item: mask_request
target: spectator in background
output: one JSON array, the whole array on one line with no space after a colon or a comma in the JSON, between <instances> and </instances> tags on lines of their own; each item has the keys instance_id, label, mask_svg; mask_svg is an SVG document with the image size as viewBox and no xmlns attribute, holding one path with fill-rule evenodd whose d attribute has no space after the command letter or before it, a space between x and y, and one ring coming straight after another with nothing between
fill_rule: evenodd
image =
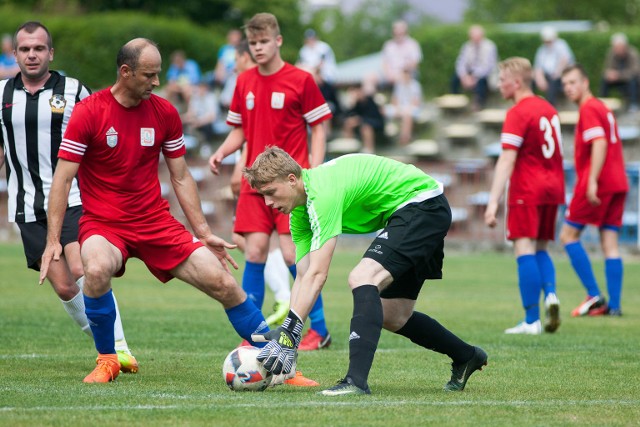
<instances>
[{"instance_id":1,"label":"spectator in background","mask_svg":"<svg viewBox=\"0 0 640 427\"><path fill-rule=\"evenodd\" d=\"M611 47L607 53L604 68L600 91L600 94L603 98L609 96L610 89L615 88L619 89L628 102L628 107L630 112L638 112L638 88L640 72L640 57L637 49L629 44L626 35L622 33L614 33L611 38Z\"/></svg>"},{"instance_id":2,"label":"spectator in background","mask_svg":"<svg viewBox=\"0 0 640 427\"><path fill-rule=\"evenodd\" d=\"M227 34L227 43L220 47L217 54L217 61L214 75L215 83L223 87L229 78L234 74L235 64L235 53L238 45L241 41L243 37L241 31L237 29L231 29Z\"/></svg>"},{"instance_id":3,"label":"spectator in background","mask_svg":"<svg viewBox=\"0 0 640 427\"><path fill-rule=\"evenodd\" d=\"M235 52L234 71L230 77L226 81L220 93L219 100L220 104L223 108L228 109L231 103L236 84L237 76L244 71L257 65L252 57L247 40L243 39L237 44Z\"/></svg>"},{"instance_id":4,"label":"spectator in background","mask_svg":"<svg viewBox=\"0 0 640 427\"><path fill-rule=\"evenodd\" d=\"M300 50L298 55L298 59L296 65L308 69L319 69L320 75L323 81L329 84L333 84L335 80L337 71L336 66L336 62L334 53L331 47L325 42L318 39L316 33L313 29L307 29L304 34L304 44Z\"/></svg>"},{"instance_id":5,"label":"spectator in background","mask_svg":"<svg viewBox=\"0 0 640 427\"><path fill-rule=\"evenodd\" d=\"M376 88L375 79L370 77L366 77L361 85L351 89L349 94L352 101L352 107L347 111L343 126L343 136L353 138L354 132L357 128L363 143L362 153L374 153L375 149L375 139L376 133L384 130L384 118L381 112L379 105L375 102L374 97Z\"/></svg>"},{"instance_id":6,"label":"spectator in background","mask_svg":"<svg viewBox=\"0 0 640 427\"><path fill-rule=\"evenodd\" d=\"M421 47L417 41L408 35L408 26L405 21L400 20L393 22L392 29L393 37L384 43L382 51L383 84L391 86L400 78L403 70L407 69L411 71L412 75L417 78L418 74L418 67L423 58Z\"/></svg>"},{"instance_id":7,"label":"spectator in background","mask_svg":"<svg viewBox=\"0 0 640 427\"><path fill-rule=\"evenodd\" d=\"M0 55L0 80L15 77L18 72L20 72L20 69L15 57L14 53L13 44L13 37L9 34L4 34L2 37L1 47L3 52Z\"/></svg>"},{"instance_id":8,"label":"spectator in background","mask_svg":"<svg viewBox=\"0 0 640 427\"><path fill-rule=\"evenodd\" d=\"M541 30L541 37L543 44L537 49L534 62L534 80L536 88L544 93L548 102L555 106L558 94L562 94L562 89L561 74L564 69L575 62L574 54L566 41L558 37L556 30L553 27L547 26Z\"/></svg>"},{"instance_id":9,"label":"spectator in background","mask_svg":"<svg viewBox=\"0 0 640 427\"><path fill-rule=\"evenodd\" d=\"M181 50L176 50L171 55L171 64L167 72L167 83L165 88L166 98L180 111L182 109L177 107L183 106L182 110L188 107L194 87L198 84L201 79L201 75L199 66L196 61L187 58L185 52Z\"/></svg>"},{"instance_id":10,"label":"spectator in background","mask_svg":"<svg viewBox=\"0 0 640 427\"><path fill-rule=\"evenodd\" d=\"M215 135L226 134L230 129L221 119L220 108L217 96L211 89L206 79L202 79L194 89L186 112L180 115L186 132L185 133L189 135L197 134L207 142L211 142Z\"/></svg>"},{"instance_id":11,"label":"spectator in background","mask_svg":"<svg viewBox=\"0 0 640 427\"><path fill-rule=\"evenodd\" d=\"M414 120L420 113L422 106L422 89L420 84L412 75L411 71L407 69L403 71L400 79L394 85L390 104L387 111L387 117L400 119L400 128L399 141L400 145L406 145L411 141L413 129Z\"/></svg>"},{"instance_id":12,"label":"spectator in background","mask_svg":"<svg viewBox=\"0 0 640 427\"><path fill-rule=\"evenodd\" d=\"M456 61L455 68L455 73L452 80L452 93L460 93L461 89L474 92L474 98L473 105L475 111L485 107L489 90L489 78L491 74L496 68L498 55L495 43L485 37L483 26L478 25L474 25L470 27L468 34L469 40L462 47Z\"/></svg>"}]
</instances>

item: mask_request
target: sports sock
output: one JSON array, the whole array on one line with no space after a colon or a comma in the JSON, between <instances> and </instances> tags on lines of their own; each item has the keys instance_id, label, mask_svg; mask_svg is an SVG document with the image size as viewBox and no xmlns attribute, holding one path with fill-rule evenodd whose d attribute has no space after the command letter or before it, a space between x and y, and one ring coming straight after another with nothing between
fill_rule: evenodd
<instances>
[{"instance_id":1,"label":"sports sock","mask_svg":"<svg viewBox=\"0 0 640 427\"><path fill-rule=\"evenodd\" d=\"M592 297L600 296L600 292L588 255L580 241L577 241L572 243L565 245L565 249L570 259L572 265L576 273L587 291L588 295Z\"/></svg>"},{"instance_id":2,"label":"sports sock","mask_svg":"<svg viewBox=\"0 0 640 427\"><path fill-rule=\"evenodd\" d=\"M326 324L323 306L323 301L322 296L323 295L319 294L309 314L310 324L310 328L316 331L321 337L325 337L329 334ZM295 281L297 272L296 265L288 266L291 273Z\"/></svg>"},{"instance_id":3,"label":"sports sock","mask_svg":"<svg viewBox=\"0 0 640 427\"><path fill-rule=\"evenodd\" d=\"M319 294L311 310L309 315L310 323L310 328L314 330L323 337L325 337L329 334L326 324L324 311L323 306L323 301L322 296L323 295Z\"/></svg>"},{"instance_id":4,"label":"sports sock","mask_svg":"<svg viewBox=\"0 0 640 427\"><path fill-rule=\"evenodd\" d=\"M111 289L107 293L97 298L92 298L84 295L85 310L93 335L96 348L99 354L115 354L114 325L116 315L114 301Z\"/></svg>"},{"instance_id":5,"label":"sports sock","mask_svg":"<svg viewBox=\"0 0 640 427\"><path fill-rule=\"evenodd\" d=\"M542 282L544 294L546 296L550 293L556 293L556 274L553 262L547 251L543 250L544 251L537 251L535 255L538 267L542 278Z\"/></svg>"},{"instance_id":6,"label":"sports sock","mask_svg":"<svg viewBox=\"0 0 640 427\"><path fill-rule=\"evenodd\" d=\"M381 333L383 318L382 306L377 287L373 285L364 285L356 288L352 291L354 303L353 314L350 325L349 348L349 368L347 374L353 381L355 385L363 389L367 389L367 380Z\"/></svg>"},{"instance_id":7,"label":"sports sock","mask_svg":"<svg viewBox=\"0 0 640 427\"><path fill-rule=\"evenodd\" d=\"M74 297L67 301L61 300L62 303L65 310L72 319L80 326L81 330L85 333L90 337L92 337L92 333L89 324L85 310L85 304L81 288Z\"/></svg>"},{"instance_id":8,"label":"sports sock","mask_svg":"<svg viewBox=\"0 0 640 427\"><path fill-rule=\"evenodd\" d=\"M621 296L623 280L623 263L621 258L607 258L605 261L605 273L607 284L607 288L609 296L609 309L621 309Z\"/></svg>"},{"instance_id":9,"label":"sports sock","mask_svg":"<svg viewBox=\"0 0 640 427\"><path fill-rule=\"evenodd\" d=\"M267 258L264 272L265 280L267 284L274 294L275 301L289 301L291 294L290 290L289 271L284 260L281 250L278 248L270 252Z\"/></svg>"},{"instance_id":10,"label":"sports sock","mask_svg":"<svg viewBox=\"0 0 640 427\"><path fill-rule=\"evenodd\" d=\"M248 261L246 261L243 277L242 287L256 307L261 310L264 302L265 284L264 272L265 268L265 263L255 263Z\"/></svg>"},{"instance_id":11,"label":"sports sock","mask_svg":"<svg viewBox=\"0 0 640 427\"><path fill-rule=\"evenodd\" d=\"M114 333L115 347L116 351L121 350L129 352L129 349L125 338L121 319L118 305L117 300L114 294L112 292L116 314L114 325Z\"/></svg>"},{"instance_id":12,"label":"sports sock","mask_svg":"<svg viewBox=\"0 0 640 427\"><path fill-rule=\"evenodd\" d=\"M535 255L531 254L517 257L518 271L518 280L522 303L525 310L525 321L530 324L540 319L539 304L540 293L542 289L542 278L537 264Z\"/></svg>"},{"instance_id":13,"label":"sports sock","mask_svg":"<svg viewBox=\"0 0 640 427\"><path fill-rule=\"evenodd\" d=\"M256 343L251 340L251 335L254 333L262 333L267 332L269 328L262 313L248 297L243 303L225 310L226 313L230 322L236 331L242 338L247 340L254 346L259 348L264 347L267 343Z\"/></svg>"},{"instance_id":14,"label":"sports sock","mask_svg":"<svg viewBox=\"0 0 640 427\"><path fill-rule=\"evenodd\" d=\"M414 343L430 350L445 354L451 358L455 364L466 363L474 354L474 347L466 343L444 327L434 319L423 313L413 311L412 315L403 327L396 331L395 333L410 339Z\"/></svg>"}]
</instances>

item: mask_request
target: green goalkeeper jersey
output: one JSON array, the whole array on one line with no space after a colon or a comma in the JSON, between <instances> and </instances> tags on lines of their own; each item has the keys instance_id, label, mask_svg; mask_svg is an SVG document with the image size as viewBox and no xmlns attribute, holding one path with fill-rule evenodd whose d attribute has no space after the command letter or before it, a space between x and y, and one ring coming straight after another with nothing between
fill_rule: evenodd
<instances>
[{"instance_id":1,"label":"green goalkeeper jersey","mask_svg":"<svg viewBox=\"0 0 640 427\"><path fill-rule=\"evenodd\" d=\"M385 157L363 154L351 154L334 159L314 169L303 169L302 177L307 195L307 206L298 206L290 213L290 225L292 238L296 248L296 262L310 252L318 249L330 239L343 233L352 234L370 233L384 228L390 216L398 209L409 203L418 202L443 194L442 184L412 165L408 165Z\"/></svg>"}]
</instances>

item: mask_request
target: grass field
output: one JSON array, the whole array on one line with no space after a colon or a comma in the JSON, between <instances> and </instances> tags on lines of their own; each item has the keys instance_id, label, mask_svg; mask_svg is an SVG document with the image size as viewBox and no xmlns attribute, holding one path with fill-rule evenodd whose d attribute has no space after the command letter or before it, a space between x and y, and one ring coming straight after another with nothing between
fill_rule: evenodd
<instances>
[{"instance_id":1,"label":"grass field","mask_svg":"<svg viewBox=\"0 0 640 427\"><path fill-rule=\"evenodd\" d=\"M261 393L233 393L223 383L220 369L225 356L239 341L219 304L177 280L165 285L158 283L138 260L131 260L124 278L113 281L128 341L141 366L138 375L121 375L114 384L84 385L81 379L92 369L96 355L92 342L70 321L49 285L38 288L36 272L26 270L20 245L0 244L0 426L54 425L59 426L189 426L193 425L222 426L443 426L640 425L640 279L640 259L626 259L622 318L570 318L569 312L584 296L564 254L555 255L563 324L557 333L538 336L505 336L503 330L516 324L522 318L516 281L515 262L511 254L447 254L444 280L426 284L417 305L419 310L427 312L464 339L484 348L489 355L489 367L473 375L463 393L446 393L441 389L450 376L449 358L417 347L406 339L383 332L369 382L373 395L361 397L326 398L309 389L280 386ZM334 344L327 350L299 354L299 368L327 388L346 372L348 357L348 327L353 303L345 281L349 270L357 261L361 252L343 247L335 258L324 293L325 309ZM602 260L594 261L597 277L602 281Z\"/></svg>"}]
</instances>

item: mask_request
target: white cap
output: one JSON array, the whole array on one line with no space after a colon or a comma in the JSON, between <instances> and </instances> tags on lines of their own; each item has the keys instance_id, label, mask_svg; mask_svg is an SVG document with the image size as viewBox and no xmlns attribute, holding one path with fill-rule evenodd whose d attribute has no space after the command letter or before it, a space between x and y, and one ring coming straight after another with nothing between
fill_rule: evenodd
<instances>
[{"instance_id":1,"label":"white cap","mask_svg":"<svg viewBox=\"0 0 640 427\"><path fill-rule=\"evenodd\" d=\"M557 33L555 29L550 26L546 26L542 28L540 35L541 35L541 39L546 42L555 40L557 37Z\"/></svg>"}]
</instances>

